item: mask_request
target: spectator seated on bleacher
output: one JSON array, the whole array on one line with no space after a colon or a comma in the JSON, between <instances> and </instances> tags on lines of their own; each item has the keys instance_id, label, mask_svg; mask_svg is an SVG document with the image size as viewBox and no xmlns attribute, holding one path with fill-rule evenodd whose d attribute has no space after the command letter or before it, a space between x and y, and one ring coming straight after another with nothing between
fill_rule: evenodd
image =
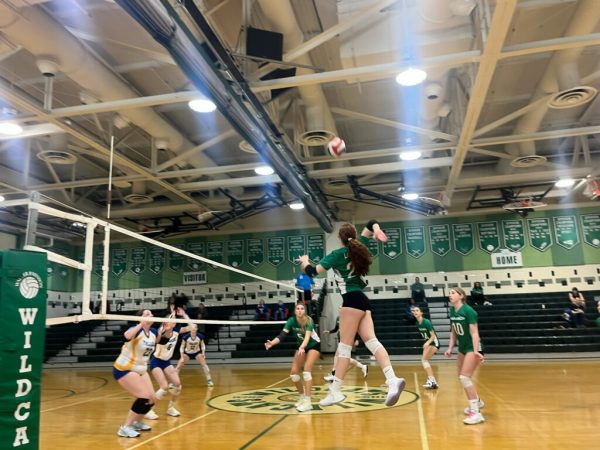
<instances>
[{"instance_id":1,"label":"spectator seated on bleacher","mask_svg":"<svg viewBox=\"0 0 600 450\"><path fill-rule=\"evenodd\" d=\"M407 324L412 325L416 324L416 319L413 313L413 309L417 306L416 302L414 298L410 298L408 301L404 314L404 319Z\"/></svg>"},{"instance_id":2,"label":"spectator seated on bleacher","mask_svg":"<svg viewBox=\"0 0 600 450\"><path fill-rule=\"evenodd\" d=\"M255 316L254 320L269 320L270 315L270 311L267 305L265 304L264 300L260 300L256 307L255 312Z\"/></svg>"},{"instance_id":3,"label":"spectator seated on bleacher","mask_svg":"<svg viewBox=\"0 0 600 450\"><path fill-rule=\"evenodd\" d=\"M487 296L485 296L483 288L480 282L475 282L471 291L470 300L470 306L478 305L481 304L485 306L492 306L492 303L488 300Z\"/></svg>"},{"instance_id":4,"label":"spectator seated on bleacher","mask_svg":"<svg viewBox=\"0 0 600 450\"><path fill-rule=\"evenodd\" d=\"M273 319L276 321L282 321L287 319L288 315L288 309L281 299L273 308L274 313L273 314Z\"/></svg>"},{"instance_id":5,"label":"spectator seated on bleacher","mask_svg":"<svg viewBox=\"0 0 600 450\"><path fill-rule=\"evenodd\" d=\"M573 288L571 292L568 293L569 299L569 307L564 310L563 317L568 323L570 327L574 328L585 327L585 307L586 309L585 299L583 295L577 288Z\"/></svg>"},{"instance_id":6,"label":"spectator seated on bleacher","mask_svg":"<svg viewBox=\"0 0 600 450\"><path fill-rule=\"evenodd\" d=\"M410 286L411 292L411 298L414 299L417 305L420 303L427 303L425 293L425 289L424 285L420 282L420 278L415 276L415 282Z\"/></svg>"}]
</instances>

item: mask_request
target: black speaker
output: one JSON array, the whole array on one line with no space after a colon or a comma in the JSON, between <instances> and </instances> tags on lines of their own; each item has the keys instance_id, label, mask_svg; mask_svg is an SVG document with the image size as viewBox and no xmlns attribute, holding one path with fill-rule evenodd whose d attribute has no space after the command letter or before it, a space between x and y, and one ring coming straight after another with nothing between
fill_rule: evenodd
<instances>
[{"instance_id":1,"label":"black speaker","mask_svg":"<svg viewBox=\"0 0 600 450\"><path fill-rule=\"evenodd\" d=\"M274 32L250 27L247 29L246 40L246 55L281 61L283 52L283 34Z\"/></svg>"}]
</instances>

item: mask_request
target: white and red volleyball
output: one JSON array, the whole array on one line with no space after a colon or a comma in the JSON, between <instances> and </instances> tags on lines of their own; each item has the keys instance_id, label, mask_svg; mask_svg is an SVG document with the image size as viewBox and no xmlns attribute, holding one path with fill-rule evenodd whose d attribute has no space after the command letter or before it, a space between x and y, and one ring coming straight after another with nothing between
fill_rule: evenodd
<instances>
[{"instance_id":1,"label":"white and red volleyball","mask_svg":"<svg viewBox=\"0 0 600 450\"><path fill-rule=\"evenodd\" d=\"M327 144L328 150L329 152L332 157L337 158L346 151L346 146L344 140L339 137L335 137Z\"/></svg>"}]
</instances>

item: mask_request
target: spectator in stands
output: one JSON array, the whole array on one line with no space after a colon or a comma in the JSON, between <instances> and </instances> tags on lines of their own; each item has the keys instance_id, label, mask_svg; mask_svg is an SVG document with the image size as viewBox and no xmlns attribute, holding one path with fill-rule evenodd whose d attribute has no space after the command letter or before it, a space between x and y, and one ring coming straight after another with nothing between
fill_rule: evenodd
<instances>
[{"instance_id":1,"label":"spectator in stands","mask_svg":"<svg viewBox=\"0 0 600 450\"><path fill-rule=\"evenodd\" d=\"M300 272L296 278L295 285L297 288L302 289L303 292L298 292L298 301L303 300L307 310L307 312L310 316L310 304L312 300L312 288L315 284L314 278L309 276L303 272Z\"/></svg>"},{"instance_id":2,"label":"spectator in stands","mask_svg":"<svg viewBox=\"0 0 600 450\"><path fill-rule=\"evenodd\" d=\"M600 326L600 299L597 304L597 311L599 314L598 318L596 320L596 324L599 328Z\"/></svg>"},{"instance_id":3,"label":"spectator in stands","mask_svg":"<svg viewBox=\"0 0 600 450\"><path fill-rule=\"evenodd\" d=\"M492 304L487 298L484 294L484 291L481 282L475 282L471 291L470 299L471 303L471 306L482 304L485 306L491 306Z\"/></svg>"},{"instance_id":4,"label":"spectator in stands","mask_svg":"<svg viewBox=\"0 0 600 450\"><path fill-rule=\"evenodd\" d=\"M273 316L274 320L277 321L286 320L288 316L288 310L286 306L281 299L280 301L279 299L278 304L276 304L273 308L274 311Z\"/></svg>"},{"instance_id":5,"label":"spectator in stands","mask_svg":"<svg viewBox=\"0 0 600 450\"><path fill-rule=\"evenodd\" d=\"M412 325L416 324L417 320L413 314L413 310L417 307L416 302L414 298L410 298L408 301L404 314L404 319L407 324Z\"/></svg>"},{"instance_id":6,"label":"spectator in stands","mask_svg":"<svg viewBox=\"0 0 600 450\"><path fill-rule=\"evenodd\" d=\"M570 293L569 291L569 306L564 312L563 316L569 323L572 328L585 327L585 307L586 309L585 299L582 293L578 291L578 289L574 287Z\"/></svg>"},{"instance_id":7,"label":"spectator in stands","mask_svg":"<svg viewBox=\"0 0 600 450\"><path fill-rule=\"evenodd\" d=\"M257 305L255 311L255 316L254 320L268 320L270 315L269 307L265 304L264 300L261 299Z\"/></svg>"},{"instance_id":8,"label":"spectator in stands","mask_svg":"<svg viewBox=\"0 0 600 450\"><path fill-rule=\"evenodd\" d=\"M425 289L424 285L420 282L420 278L419 277L415 277L415 282L410 286L411 292L411 298L414 299L417 304L421 302L426 304Z\"/></svg>"}]
</instances>

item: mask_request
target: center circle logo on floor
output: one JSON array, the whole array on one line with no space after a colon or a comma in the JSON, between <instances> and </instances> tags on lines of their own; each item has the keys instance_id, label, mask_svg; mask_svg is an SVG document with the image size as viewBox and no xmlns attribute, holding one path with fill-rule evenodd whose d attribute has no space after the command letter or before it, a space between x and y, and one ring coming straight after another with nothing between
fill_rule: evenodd
<instances>
[{"instance_id":1,"label":"center circle logo on floor","mask_svg":"<svg viewBox=\"0 0 600 450\"><path fill-rule=\"evenodd\" d=\"M388 409L384 404L387 391L387 387L355 386L349 385L342 387L342 393L347 397L344 401L336 405L325 407L319 407L319 400L325 397L328 392L328 386L319 386L313 387L312 398L312 411L299 413L295 408L294 404L299 400L298 392L292 387L286 387L257 389L235 392L211 398L207 404L213 408L226 411L259 414L278 414L282 415L295 414L335 414L349 412L358 412ZM396 407L406 405L415 401L419 398L417 394L404 390L401 395Z\"/></svg>"}]
</instances>

